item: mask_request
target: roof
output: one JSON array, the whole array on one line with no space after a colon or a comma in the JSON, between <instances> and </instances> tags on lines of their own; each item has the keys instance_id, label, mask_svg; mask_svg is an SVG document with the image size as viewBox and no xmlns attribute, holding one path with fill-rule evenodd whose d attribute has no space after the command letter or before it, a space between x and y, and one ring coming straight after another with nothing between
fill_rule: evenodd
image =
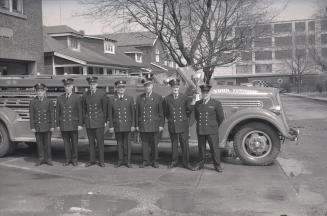
<instances>
[{"instance_id":1,"label":"roof","mask_svg":"<svg viewBox=\"0 0 327 216\"><path fill-rule=\"evenodd\" d=\"M137 48L128 46L129 47L120 47L118 48L121 52L126 53L143 53L142 50L141 50Z\"/></svg>"},{"instance_id":2,"label":"roof","mask_svg":"<svg viewBox=\"0 0 327 216\"><path fill-rule=\"evenodd\" d=\"M100 37L106 37L117 41L117 45L120 46L136 46L134 47L141 46L153 46L157 39L157 36L150 32L146 31L147 32L139 32L119 33L107 34L99 35L96 36Z\"/></svg>"},{"instance_id":3,"label":"roof","mask_svg":"<svg viewBox=\"0 0 327 216\"><path fill-rule=\"evenodd\" d=\"M83 33L82 33L73 29L70 27L66 25L58 25L54 26L43 26L43 30L48 34L76 34L82 36L85 34Z\"/></svg>"},{"instance_id":4,"label":"roof","mask_svg":"<svg viewBox=\"0 0 327 216\"><path fill-rule=\"evenodd\" d=\"M119 51L116 52L116 54L106 54L98 52L88 47L81 46L80 51L73 51L63 45L50 36L44 33L44 52L49 53L53 53L58 55L63 58L66 57L74 60L80 63L89 64L97 64L107 66L113 66L111 65L122 67L141 67L144 65L136 63L127 56Z\"/></svg>"}]
</instances>

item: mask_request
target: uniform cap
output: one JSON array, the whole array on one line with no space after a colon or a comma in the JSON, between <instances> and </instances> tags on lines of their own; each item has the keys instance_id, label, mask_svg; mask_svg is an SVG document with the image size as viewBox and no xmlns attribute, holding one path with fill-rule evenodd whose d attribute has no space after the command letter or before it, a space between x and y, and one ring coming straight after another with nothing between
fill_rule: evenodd
<instances>
[{"instance_id":1,"label":"uniform cap","mask_svg":"<svg viewBox=\"0 0 327 216\"><path fill-rule=\"evenodd\" d=\"M210 85L200 85L201 92L209 92L212 86Z\"/></svg>"},{"instance_id":2,"label":"uniform cap","mask_svg":"<svg viewBox=\"0 0 327 216\"><path fill-rule=\"evenodd\" d=\"M169 85L172 86L179 86L180 84L180 80L178 79L173 79L169 81Z\"/></svg>"},{"instance_id":3,"label":"uniform cap","mask_svg":"<svg viewBox=\"0 0 327 216\"><path fill-rule=\"evenodd\" d=\"M126 81L124 80L119 80L115 82L115 86L118 87L125 87L126 85Z\"/></svg>"},{"instance_id":4,"label":"uniform cap","mask_svg":"<svg viewBox=\"0 0 327 216\"><path fill-rule=\"evenodd\" d=\"M61 81L65 84L63 85L68 85L73 83L74 79L72 78L66 78Z\"/></svg>"},{"instance_id":5,"label":"uniform cap","mask_svg":"<svg viewBox=\"0 0 327 216\"><path fill-rule=\"evenodd\" d=\"M93 83L97 83L98 77L94 76L89 76L91 77L87 77L86 79L89 84Z\"/></svg>"},{"instance_id":6,"label":"uniform cap","mask_svg":"<svg viewBox=\"0 0 327 216\"><path fill-rule=\"evenodd\" d=\"M46 85L42 83L38 83L34 85L35 90L41 90L39 89L46 90Z\"/></svg>"},{"instance_id":7,"label":"uniform cap","mask_svg":"<svg viewBox=\"0 0 327 216\"><path fill-rule=\"evenodd\" d=\"M143 85L145 86L149 84L153 84L151 83L153 82L151 78L147 79L142 80Z\"/></svg>"}]
</instances>

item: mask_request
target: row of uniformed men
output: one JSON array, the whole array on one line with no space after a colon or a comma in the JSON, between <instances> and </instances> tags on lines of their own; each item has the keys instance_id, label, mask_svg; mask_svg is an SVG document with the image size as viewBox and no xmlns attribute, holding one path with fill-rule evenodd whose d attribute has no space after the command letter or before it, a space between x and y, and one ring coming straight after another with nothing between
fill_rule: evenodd
<instances>
[{"instance_id":1,"label":"row of uniformed men","mask_svg":"<svg viewBox=\"0 0 327 216\"><path fill-rule=\"evenodd\" d=\"M85 166L99 165L104 168L104 128L109 125L109 132L114 133L117 141L118 155L117 167L124 165L131 168L131 159L130 132L139 131L142 143L142 163L140 167L152 166L158 169L158 152L159 134L163 129L165 116L168 121L168 128L172 146L172 161L168 168L172 168L178 165L178 143L180 143L183 156L183 167L192 170L204 168L206 144L208 140L215 170L222 173L220 162L220 153L218 147L218 128L224 117L222 107L219 101L210 98L209 93L211 86L207 85L201 85L202 100L195 102L195 98L191 101L179 91L180 81L176 79L169 82L172 93L164 98L152 91L153 85L151 80L144 81L145 91L137 97L135 108L133 98L125 94L126 81L122 80L115 82L116 94L107 101L105 93L97 88L97 77L93 76L87 78L89 85L89 90L81 97L73 92L73 78L63 79L65 93L57 98L56 109L57 121L54 121L54 105L46 96L46 84L39 83L35 85L37 96L30 102L30 128L35 133L38 149L39 162L35 165L47 164L53 165L51 161L51 132L57 127L61 132L64 141L66 160L63 165L67 167L70 163L74 166L78 166L78 132L85 125L89 142L90 160ZM197 127L199 154L199 162L193 167L189 161L189 117L194 110ZM97 161L96 152L98 157Z\"/></svg>"}]
</instances>

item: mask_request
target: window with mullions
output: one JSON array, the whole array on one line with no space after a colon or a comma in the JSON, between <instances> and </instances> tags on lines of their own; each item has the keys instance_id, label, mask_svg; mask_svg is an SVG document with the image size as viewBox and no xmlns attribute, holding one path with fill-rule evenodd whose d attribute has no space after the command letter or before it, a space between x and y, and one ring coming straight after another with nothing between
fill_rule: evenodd
<instances>
[{"instance_id":1,"label":"window with mullions","mask_svg":"<svg viewBox=\"0 0 327 216\"><path fill-rule=\"evenodd\" d=\"M115 44L112 42L108 41L104 41L104 52L107 53L115 54Z\"/></svg>"},{"instance_id":2,"label":"window with mullions","mask_svg":"<svg viewBox=\"0 0 327 216\"><path fill-rule=\"evenodd\" d=\"M0 0L0 10L7 10L7 11L16 13L23 14L23 0Z\"/></svg>"}]
</instances>

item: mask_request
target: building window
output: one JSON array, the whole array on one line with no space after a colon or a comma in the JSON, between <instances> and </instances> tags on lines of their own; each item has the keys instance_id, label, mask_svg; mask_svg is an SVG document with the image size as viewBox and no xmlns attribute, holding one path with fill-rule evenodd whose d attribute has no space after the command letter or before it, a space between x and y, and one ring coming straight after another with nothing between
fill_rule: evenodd
<instances>
[{"instance_id":1,"label":"building window","mask_svg":"<svg viewBox=\"0 0 327 216\"><path fill-rule=\"evenodd\" d=\"M156 49L155 55L156 61L156 62L160 62L160 53L159 49Z\"/></svg>"},{"instance_id":2,"label":"building window","mask_svg":"<svg viewBox=\"0 0 327 216\"><path fill-rule=\"evenodd\" d=\"M255 29L256 34L257 36L264 35L271 35L272 31L270 23L269 25L258 25Z\"/></svg>"},{"instance_id":3,"label":"building window","mask_svg":"<svg viewBox=\"0 0 327 216\"><path fill-rule=\"evenodd\" d=\"M322 47L321 52L322 57L327 58L327 48L323 48Z\"/></svg>"},{"instance_id":4,"label":"building window","mask_svg":"<svg viewBox=\"0 0 327 216\"><path fill-rule=\"evenodd\" d=\"M298 45L305 45L306 41L306 36L304 35L298 35L300 36L295 36L295 44Z\"/></svg>"},{"instance_id":5,"label":"building window","mask_svg":"<svg viewBox=\"0 0 327 216\"><path fill-rule=\"evenodd\" d=\"M327 31L327 20L321 20L321 30L323 31Z\"/></svg>"},{"instance_id":6,"label":"building window","mask_svg":"<svg viewBox=\"0 0 327 216\"><path fill-rule=\"evenodd\" d=\"M255 54L255 60L271 60L272 58L272 52L270 51L256 51Z\"/></svg>"},{"instance_id":7,"label":"building window","mask_svg":"<svg viewBox=\"0 0 327 216\"><path fill-rule=\"evenodd\" d=\"M166 66L168 66L168 63L165 59L164 64Z\"/></svg>"},{"instance_id":8,"label":"building window","mask_svg":"<svg viewBox=\"0 0 327 216\"><path fill-rule=\"evenodd\" d=\"M75 37L68 37L68 47L73 50L79 51L80 50L80 46L79 39Z\"/></svg>"},{"instance_id":9,"label":"building window","mask_svg":"<svg viewBox=\"0 0 327 216\"><path fill-rule=\"evenodd\" d=\"M236 74L252 74L252 65L237 65L236 68Z\"/></svg>"},{"instance_id":10,"label":"building window","mask_svg":"<svg viewBox=\"0 0 327 216\"><path fill-rule=\"evenodd\" d=\"M115 54L115 44L112 42L108 41L104 41L104 52L107 53Z\"/></svg>"},{"instance_id":11,"label":"building window","mask_svg":"<svg viewBox=\"0 0 327 216\"><path fill-rule=\"evenodd\" d=\"M258 73L272 73L272 64L256 64L255 67L255 71L256 75Z\"/></svg>"},{"instance_id":12,"label":"building window","mask_svg":"<svg viewBox=\"0 0 327 216\"><path fill-rule=\"evenodd\" d=\"M327 34L321 34L321 44L327 44Z\"/></svg>"},{"instance_id":13,"label":"building window","mask_svg":"<svg viewBox=\"0 0 327 216\"><path fill-rule=\"evenodd\" d=\"M292 37L290 36L286 37L275 37L275 46L292 46Z\"/></svg>"},{"instance_id":14,"label":"building window","mask_svg":"<svg viewBox=\"0 0 327 216\"><path fill-rule=\"evenodd\" d=\"M169 67L173 68L174 66L174 62L173 61L169 61Z\"/></svg>"},{"instance_id":15,"label":"building window","mask_svg":"<svg viewBox=\"0 0 327 216\"><path fill-rule=\"evenodd\" d=\"M279 60L287 59L291 59L292 57L292 50L277 50L279 51L275 51L275 58Z\"/></svg>"},{"instance_id":16,"label":"building window","mask_svg":"<svg viewBox=\"0 0 327 216\"><path fill-rule=\"evenodd\" d=\"M315 43L315 35L309 35L308 41L309 45L314 45Z\"/></svg>"},{"instance_id":17,"label":"building window","mask_svg":"<svg viewBox=\"0 0 327 216\"><path fill-rule=\"evenodd\" d=\"M271 47L272 45L272 38L270 37L268 38L257 38L254 43L255 45L255 47Z\"/></svg>"},{"instance_id":18,"label":"building window","mask_svg":"<svg viewBox=\"0 0 327 216\"><path fill-rule=\"evenodd\" d=\"M305 30L305 22L296 22L295 25L295 32L304 32Z\"/></svg>"},{"instance_id":19,"label":"building window","mask_svg":"<svg viewBox=\"0 0 327 216\"><path fill-rule=\"evenodd\" d=\"M139 63L142 63L142 54L140 53L136 53L135 56L135 61Z\"/></svg>"},{"instance_id":20,"label":"building window","mask_svg":"<svg viewBox=\"0 0 327 216\"><path fill-rule=\"evenodd\" d=\"M23 0L0 0L0 9L1 9L16 13L23 14Z\"/></svg>"},{"instance_id":21,"label":"building window","mask_svg":"<svg viewBox=\"0 0 327 216\"><path fill-rule=\"evenodd\" d=\"M315 22L314 21L310 21L308 24L309 31L315 31Z\"/></svg>"},{"instance_id":22,"label":"building window","mask_svg":"<svg viewBox=\"0 0 327 216\"><path fill-rule=\"evenodd\" d=\"M292 31L292 23L283 23L279 24L275 24L274 27L274 32L277 33L291 33Z\"/></svg>"},{"instance_id":23,"label":"building window","mask_svg":"<svg viewBox=\"0 0 327 216\"><path fill-rule=\"evenodd\" d=\"M252 52L241 52L241 57L242 61L251 61L252 59Z\"/></svg>"},{"instance_id":24,"label":"building window","mask_svg":"<svg viewBox=\"0 0 327 216\"><path fill-rule=\"evenodd\" d=\"M305 58L306 56L306 50L304 49L296 49L295 52L295 58Z\"/></svg>"}]
</instances>

